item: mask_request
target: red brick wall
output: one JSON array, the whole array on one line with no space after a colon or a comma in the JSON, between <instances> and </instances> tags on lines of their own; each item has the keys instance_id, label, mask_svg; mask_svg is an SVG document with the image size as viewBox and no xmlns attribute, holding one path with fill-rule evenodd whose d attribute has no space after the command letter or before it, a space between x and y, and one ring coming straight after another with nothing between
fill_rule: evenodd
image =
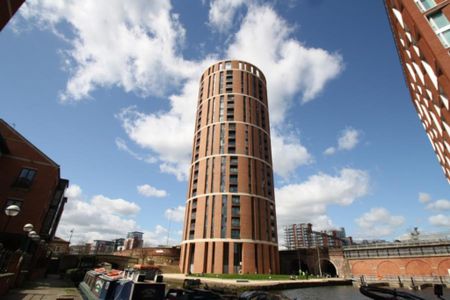
<instances>
[{"instance_id":1,"label":"red brick wall","mask_svg":"<svg viewBox=\"0 0 450 300\"><path fill-rule=\"evenodd\" d=\"M350 267L351 274L354 276L359 276L363 275L370 276L379 276L377 277L387 276L449 276L448 269L450 269L450 257L412 257L410 258L389 258L367 259L354 259L348 260Z\"/></svg>"},{"instance_id":2,"label":"red brick wall","mask_svg":"<svg viewBox=\"0 0 450 300\"><path fill-rule=\"evenodd\" d=\"M0 133L5 140L10 152L9 154L4 154L0 156L0 210L4 210L8 198L14 198L23 200L21 211L17 216L11 218L7 227L6 232L11 233L23 234L23 227L26 223L30 223L34 225L34 230L39 233L45 218L51 200L53 196L59 180L59 166L54 163L28 142L16 132L15 132L0 119ZM19 188L13 186L22 168L36 169L37 173L29 189ZM0 228L3 229L7 221L6 214L0 213Z\"/></svg>"}]
</instances>

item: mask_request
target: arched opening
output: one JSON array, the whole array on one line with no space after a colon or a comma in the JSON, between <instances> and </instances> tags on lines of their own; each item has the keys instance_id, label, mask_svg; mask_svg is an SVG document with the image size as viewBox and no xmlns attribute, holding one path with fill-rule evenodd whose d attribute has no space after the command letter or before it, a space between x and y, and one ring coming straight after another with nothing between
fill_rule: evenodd
<instances>
[{"instance_id":1,"label":"arched opening","mask_svg":"<svg viewBox=\"0 0 450 300\"><path fill-rule=\"evenodd\" d=\"M328 260L321 260L321 266L322 276L325 277L337 277L337 272L336 268L333 263L332 263Z\"/></svg>"}]
</instances>

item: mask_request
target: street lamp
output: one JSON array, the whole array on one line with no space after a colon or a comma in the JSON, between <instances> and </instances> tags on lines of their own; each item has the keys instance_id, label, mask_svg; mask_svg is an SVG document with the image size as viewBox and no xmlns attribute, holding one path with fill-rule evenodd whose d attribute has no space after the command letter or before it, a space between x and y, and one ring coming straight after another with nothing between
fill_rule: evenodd
<instances>
[{"instance_id":1,"label":"street lamp","mask_svg":"<svg viewBox=\"0 0 450 300\"><path fill-rule=\"evenodd\" d=\"M3 232L6 232L7 227L10 221L11 217L17 216L20 212L20 207L16 205L10 205L6 207L5 211L6 217L7 215L7 220L3 229Z\"/></svg>"},{"instance_id":2,"label":"street lamp","mask_svg":"<svg viewBox=\"0 0 450 300\"><path fill-rule=\"evenodd\" d=\"M24 233L25 232L29 232L28 233L32 231L34 228L34 226L32 224L28 223L29 224L25 224L23 228Z\"/></svg>"},{"instance_id":3,"label":"street lamp","mask_svg":"<svg viewBox=\"0 0 450 300\"><path fill-rule=\"evenodd\" d=\"M28 223L24 225L23 230L24 231L26 235L24 245L23 251L26 252L28 251L29 245L30 232L32 232L34 228L34 226L30 223Z\"/></svg>"},{"instance_id":4,"label":"street lamp","mask_svg":"<svg viewBox=\"0 0 450 300\"><path fill-rule=\"evenodd\" d=\"M5 214L10 217L12 217L17 216L20 212L20 207L16 205L9 205L5 210Z\"/></svg>"}]
</instances>

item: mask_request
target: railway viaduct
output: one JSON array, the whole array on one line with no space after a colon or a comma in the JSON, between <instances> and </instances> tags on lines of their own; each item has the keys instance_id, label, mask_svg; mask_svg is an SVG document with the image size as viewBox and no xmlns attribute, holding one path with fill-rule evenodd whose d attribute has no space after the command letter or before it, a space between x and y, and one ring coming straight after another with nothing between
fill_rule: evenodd
<instances>
[{"instance_id":1,"label":"railway viaduct","mask_svg":"<svg viewBox=\"0 0 450 300\"><path fill-rule=\"evenodd\" d=\"M439 241L415 241L392 243L368 244L361 244L344 247L343 249L323 248L307 248L287 251L280 251L281 271L286 274L298 273L299 268L311 274L326 274L346 278L358 278L362 276L376 280L409 278L420 277L450 277L450 241L442 240Z\"/></svg>"}]
</instances>

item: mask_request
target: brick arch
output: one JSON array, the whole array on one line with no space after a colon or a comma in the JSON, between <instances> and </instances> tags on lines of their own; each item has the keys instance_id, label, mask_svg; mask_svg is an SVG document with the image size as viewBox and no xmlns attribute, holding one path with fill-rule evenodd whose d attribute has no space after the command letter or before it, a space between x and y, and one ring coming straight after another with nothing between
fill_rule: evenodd
<instances>
[{"instance_id":1,"label":"brick arch","mask_svg":"<svg viewBox=\"0 0 450 300\"><path fill-rule=\"evenodd\" d=\"M423 276L432 275L432 270L431 265L422 260L411 260L406 264L405 269L405 275L414 275Z\"/></svg>"},{"instance_id":2,"label":"brick arch","mask_svg":"<svg viewBox=\"0 0 450 300\"><path fill-rule=\"evenodd\" d=\"M372 273L371 267L370 264L363 262L357 262L351 265L351 272L353 276L367 275L371 275Z\"/></svg>"},{"instance_id":3,"label":"brick arch","mask_svg":"<svg viewBox=\"0 0 450 300\"><path fill-rule=\"evenodd\" d=\"M323 258L325 259L321 259L320 264L321 264L322 272L326 272L327 273L333 276L339 276L339 271L337 267L333 261L329 259ZM329 268L331 269L327 270L324 271L324 268ZM333 269L334 267L334 271Z\"/></svg>"},{"instance_id":4,"label":"brick arch","mask_svg":"<svg viewBox=\"0 0 450 300\"><path fill-rule=\"evenodd\" d=\"M335 266L336 270L338 276L341 276L343 274L343 270L342 261L330 257L330 259L329 259L331 263Z\"/></svg>"},{"instance_id":5,"label":"brick arch","mask_svg":"<svg viewBox=\"0 0 450 300\"><path fill-rule=\"evenodd\" d=\"M449 274L448 269L450 269L450 259L443 259L438 265L438 275L441 276L448 276Z\"/></svg>"},{"instance_id":6,"label":"brick arch","mask_svg":"<svg viewBox=\"0 0 450 300\"><path fill-rule=\"evenodd\" d=\"M400 267L395 263L391 261L383 261L379 263L377 267L377 276L380 277L387 276L391 276L400 274Z\"/></svg>"}]
</instances>

